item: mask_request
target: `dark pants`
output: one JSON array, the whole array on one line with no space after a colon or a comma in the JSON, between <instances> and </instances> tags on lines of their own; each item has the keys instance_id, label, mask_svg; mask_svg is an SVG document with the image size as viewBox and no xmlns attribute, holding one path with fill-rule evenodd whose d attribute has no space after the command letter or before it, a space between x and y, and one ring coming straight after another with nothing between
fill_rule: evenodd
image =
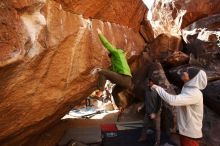
<instances>
[{"instance_id":1,"label":"dark pants","mask_svg":"<svg viewBox=\"0 0 220 146\"><path fill-rule=\"evenodd\" d=\"M145 113L144 121L144 125L143 125L144 127L143 132L145 132L146 134L147 129L154 127L156 132L156 142L160 142L161 129L160 128L160 120L161 120L160 116L161 112L160 111L156 114L156 118L154 119L150 119L150 115L146 114Z\"/></svg>"},{"instance_id":2,"label":"dark pants","mask_svg":"<svg viewBox=\"0 0 220 146\"><path fill-rule=\"evenodd\" d=\"M127 89L125 88L130 88L132 84L131 77L126 75L120 74L106 69L102 69L103 70L99 71L98 87L99 90L104 91L104 87L106 82L106 80L108 80L117 85L121 87Z\"/></svg>"}]
</instances>

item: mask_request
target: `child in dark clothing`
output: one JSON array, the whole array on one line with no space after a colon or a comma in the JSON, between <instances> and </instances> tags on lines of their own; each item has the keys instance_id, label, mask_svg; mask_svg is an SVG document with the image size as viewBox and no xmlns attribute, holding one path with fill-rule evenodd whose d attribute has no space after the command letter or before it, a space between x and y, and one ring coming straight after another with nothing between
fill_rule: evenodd
<instances>
[{"instance_id":1,"label":"child in dark clothing","mask_svg":"<svg viewBox=\"0 0 220 146\"><path fill-rule=\"evenodd\" d=\"M152 79L148 79L147 82L147 87L145 93L145 101L144 105L140 106L138 109L139 112L145 105L145 112L144 123L144 127L141 136L138 141L141 142L146 141L147 137L147 133L146 131L151 127L155 127L156 131L156 141L155 146L159 146L160 142L160 122L161 104L161 99L155 91L151 90L151 86L155 83Z\"/></svg>"}]
</instances>

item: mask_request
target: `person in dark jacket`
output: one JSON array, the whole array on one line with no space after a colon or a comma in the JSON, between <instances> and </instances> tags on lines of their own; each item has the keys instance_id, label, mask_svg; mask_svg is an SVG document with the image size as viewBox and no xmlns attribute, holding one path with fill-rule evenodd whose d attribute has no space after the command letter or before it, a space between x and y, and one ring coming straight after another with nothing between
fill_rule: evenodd
<instances>
[{"instance_id":1,"label":"person in dark jacket","mask_svg":"<svg viewBox=\"0 0 220 146\"><path fill-rule=\"evenodd\" d=\"M139 112L145 105L145 110L144 125L143 125L144 127L142 131L142 133L138 141L141 142L146 141L147 139L147 130L152 127L155 127L156 131L156 141L155 146L158 146L160 143L160 122L161 104L161 99L157 93L158 92L154 92L156 91L151 90L151 86L156 83L153 80L153 79L148 79L147 82L147 87L145 93L145 101L144 105L140 106L138 109Z\"/></svg>"}]
</instances>

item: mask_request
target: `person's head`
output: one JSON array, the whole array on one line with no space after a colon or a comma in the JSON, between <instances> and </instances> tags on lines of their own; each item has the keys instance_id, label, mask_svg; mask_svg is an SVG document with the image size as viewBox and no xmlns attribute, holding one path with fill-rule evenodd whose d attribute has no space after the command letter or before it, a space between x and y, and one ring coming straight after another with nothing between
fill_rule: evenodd
<instances>
[{"instance_id":1,"label":"person's head","mask_svg":"<svg viewBox=\"0 0 220 146\"><path fill-rule=\"evenodd\" d=\"M151 78L150 78L146 80L146 86L150 88L154 83L155 85L155 81Z\"/></svg>"},{"instance_id":2,"label":"person's head","mask_svg":"<svg viewBox=\"0 0 220 146\"><path fill-rule=\"evenodd\" d=\"M193 67L182 70L180 74L181 76L181 80L185 83L192 79L197 75L200 70L196 68L191 68Z\"/></svg>"}]
</instances>

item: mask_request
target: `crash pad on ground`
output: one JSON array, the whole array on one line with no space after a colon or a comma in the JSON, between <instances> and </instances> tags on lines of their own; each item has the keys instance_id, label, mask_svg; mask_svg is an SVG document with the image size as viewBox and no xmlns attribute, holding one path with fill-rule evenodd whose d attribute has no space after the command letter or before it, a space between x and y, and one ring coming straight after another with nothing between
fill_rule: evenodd
<instances>
[{"instance_id":1,"label":"crash pad on ground","mask_svg":"<svg viewBox=\"0 0 220 146\"><path fill-rule=\"evenodd\" d=\"M104 137L102 142L103 144L103 146L153 146L155 141L154 139L155 137L155 133L148 134L148 140L146 142L140 143L139 144L138 140L141 134L142 130L142 128L134 128L136 129L122 130L118 130L116 135L112 137L107 137L109 136ZM161 139L161 146L178 146L175 143L170 140L170 138L163 133L162 132ZM106 135L105 133L102 134Z\"/></svg>"},{"instance_id":2,"label":"crash pad on ground","mask_svg":"<svg viewBox=\"0 0 220 146\"><path fill-rule=\"evenodd\" d=\"M143 121L141 120L139 121L125 122L116 122L117 129L120 130L128 130L142 128L143 126Z\"/></svg>"},{"instance_id":3,"label":"crash pad on ground","mask_svg":"<svg viewBox=\"0 0 220 146\"><path fill-rule=\"evenodd\" d=\"M63 137L59 143L58 146L64 146L70 142L72 140L80 142L86 144L88 144L101 143L102 139L101 138L101 131L100 127L88 127L84 128L74 128L68 129L65 133Z\"/></svg>"}]
</instances>

